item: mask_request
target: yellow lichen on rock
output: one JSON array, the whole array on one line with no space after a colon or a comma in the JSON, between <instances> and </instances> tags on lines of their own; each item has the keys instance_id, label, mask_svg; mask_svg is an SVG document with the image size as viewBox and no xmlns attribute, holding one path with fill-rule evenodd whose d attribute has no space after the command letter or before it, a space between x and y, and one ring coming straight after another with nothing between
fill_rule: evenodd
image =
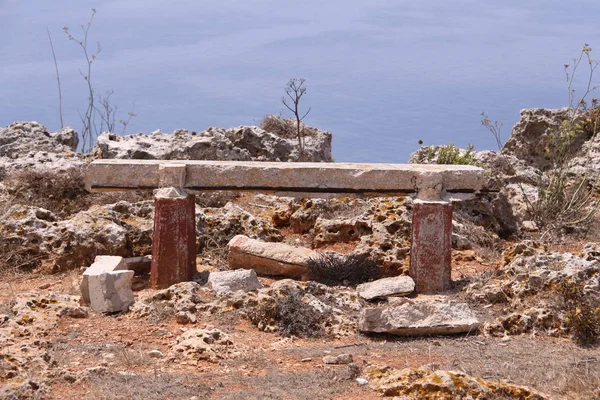
<instances>
[{"instance_id":1,"label":"yellow lichen on rock","mask_svg":"<svg viewBox=\"0 0 600 400\"><path fill-rule=\"evenodd\" d=\"M481 400L495 398L526 400L545 400L551 398L529 387L499 382L489 381L471 376L459 371L435 370L426 366L416 368L409 368L398 370L388 367L382 368L372 367L366 371L370 388L381 393L385 396L396 396L402 399L430 399L441 400L466 399Z\"/></svg>"}]
</instances>

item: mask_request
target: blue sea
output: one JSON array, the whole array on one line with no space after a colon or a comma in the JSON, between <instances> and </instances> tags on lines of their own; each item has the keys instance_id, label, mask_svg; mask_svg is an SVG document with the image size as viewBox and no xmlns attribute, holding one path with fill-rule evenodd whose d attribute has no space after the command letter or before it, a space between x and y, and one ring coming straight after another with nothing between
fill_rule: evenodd
<instances>
[{"instance_id":1,"label":"blue sea","mask_svg":"<svg viewBox=\"0 0 600 400\"><path fill-rule=\"evenodd\" d=\"M81 130L80 113L84 113L87 102L86 82L79 73L87 68L80 48L63 33L65 25L76 38L83 38L82 25L86 25L94 7L96 12L88 34L88 49L95 54L99 42L102 49L93 63L91 81L98 95L114 90L111 100L117 107L117 120L126 118L132 107L135 113L125 133L148 132L158 129L168 132L180 128L199 131L211 126L227 127L258 124L265 114L289 114L281 102L286 82L292 77L305 78L308 91L301 101L301 110L312 108L304 122L332 132L335 161L405 163L420 139L426 144L474 144L477 149L494 149L493 137L480 126L481 112L486 111L492 120L504 120L503 134L506 139L522 108L567 106L568 102L564 65L572 65L585 42L592 46L592 58L600 54L600 1L442 1L344 0L287 2L271 0L174 0L168 1L111 0L94 1L72 0L0 0L0 127L19 120L36 120L54 131L60 128L56 74L47 29L54 43L62 86L64 123ZM581 94L589 73L587 64L581 64L573 86Z\"/></svg>"}]
</instances>

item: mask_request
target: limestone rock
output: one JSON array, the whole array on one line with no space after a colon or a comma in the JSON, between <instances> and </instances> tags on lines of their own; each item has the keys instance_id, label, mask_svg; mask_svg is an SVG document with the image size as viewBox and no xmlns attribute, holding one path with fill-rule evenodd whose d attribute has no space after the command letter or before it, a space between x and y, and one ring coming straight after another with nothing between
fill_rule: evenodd
<instances>
[{"instance_id":1,"label":"limestone rock","mask_svg":"<svg viewBox=\"0 0 600 400\"><path fill-rule=\"evenodd\" d=\"M323 362L326 364L349 364L353 362L353 358L351 354L341 354L336 356L328 355L323 357Z\"/></svg>"},{"instance_id":2,"label":"limestone rock","mask_svg":"<svg viewBox=\"0 0 600 400\"><path fill-rule=\"evenodd\" d=\"M255 271L251 269L237 269L239 270L212 272L210 273L208 279L208 286L219 295L230 292L241 290L245 292L256 290L262 288L262 284L259 282Z\"/></svg>"},{"instance_id":3,"label":"limestone rock","mask_svg":"<svg viewBox=\"0 0 600 400\"><path fill-rule=\"evenodd\" d=\"M283 161L295 161L298 157L298 147L297 140L282 138L255 126L242 126L235 128L225 129L212 127L198 133L179 129L170 134L165 134L159 130L147 135L139 133L134 135L122 136L111 133L105 133L99 136L93 153L96 158L141 159L147 159L168 160L172 159L187 160L202 160ZM306 136L306 145L304 154L306 161L332 161L331 152L331 133L317 130L314 135Z\"/></svg>"},{"instance_id":4,"label":"limestone rock","mask_svg":"<svg viewBox=\"0 0 600 400\"><path fill-rule=\"evenodd\" d=\"M235 235L244 235L254 239L258 239L269 242L279 242L284 238L278 230L267 220L259 218L244 210L237 205L228 202L224 207L218 208L211 208L197 209L196 213L197 235L201 251L226 247ZM246 268L246 266L241 266L241 268Z\"/></svg>"},{"instance_id":5,"label":"limestone rock","mask_svg":"<svg viewBox=\"0 0 600 400\"><path fill-rule=\"evenodd\" d=\"M359 321L359 331L366 332L386 333L398 335L427 335L460 333L477 331L480 324L475 315L466 303L454 303L436 299L416 300L406 299L403 305L390 307L372 308L363 308Z\"/></svg>"},{"instance_id":6,"label":"limestone rock","mask_svg":"<svg viewBox=\"0 0 600 400\"><path fill-rule=\"evenodd\" d=\"M45 398L49 397L48 386L43 384L56 375L53 352L48 345L48 338L51 334L51 330L56 329L60 319L67 317L87 317L87 309L79 306L77 296L71 296L53 293L41 294L29 294L19 293L14 297L10 315L3 317L0 323L0 382L0 398L13 399Z\"/></svg>"},{"instance_id":7,"label":"limestone rock","mask_svg":"<svg viewBox=\"0 0 600 400\"><path fill-rule=\"evenodd\" d=\"M172 346L169 355L172 360L182 359L190 361L207 360L215 362L221 359L233 358L240 355L243 348L234 344L232 337L216 328L208 329L195 328L188 330L178 337Z\"/></svg>"},{"instance_id":8,"label":"limestone rock","mask_svg":"<svg viewBox=\"0 0 600 400\"><path fill-rule=\"evenodd\" d=\"M415 281L409 276L397 276L395 277L385 278L370 282L365 283L358 285L356 289L360 297L366 300L373 300L379 298L384 298L392 296L404 296L412 293L415 288Z\"/></svg>"},{"instance_id":9,"label":"limestone rock","mask_svg":"<svg viewBox=\"0 0 600 400\"><path fill-rule=\"evenodd\" d=\"M562 122L571 119L573 111L568 108L554 109L548 109L534 108L521 110L520 119L515 125L512 130L511 135L503 147L502 152L526 161L528 165L541 169L551 166L551 162L550 155L544 151L552 142L551 135L557 132ZM582 142L576 142L572 144L574 150L582 145Z\"/></svg>"},{"instance_id":10,"label":"limestone rock","mask_svg":"<svg viewBox=\"0 0 600 400\"><path fill-rule=\"evenodd\" d=\"M123 270L127 269L126 264L122 257L118 256L96 256L93 264L84 271L80 287L81 291L81 303L85 305L90 305L89 286L89 276L94 275L99 275L106 272L110 272L118 270Z\"/></svg>"},{"instance_id":11,"label":"limestone rock","mask_svg":"<svg viewBox=\"0 0 600 400\"><path fill-rule=\"evenodd\" d=\"M531 388L512 384L492 381L474 377L458 371L435 370L424 366L419 368L407 368L400 371L390 367L379 368L375 367L370 367L366 370L370 388L387 396L396 396L401 399L436 399L443 400L466 399L476 399L480 400L496 398L520 400L549 400L549 397Z\"/></svg>"},{"instance_id":12,"label":"limestone rock","mask_svg":"<svg viewBox=\"0 0 600 400\"><path fill-rule=\"evenodd\" d=\"M169 316L174 316L180 312L186 312L195 313L197 306L203 304L204 300L197 293L201 285L195 282L183 282L171 286L166 289L160 290L144 295L140 296L131 308L130 313L134 318L147 318L153 321L159 321Z\"/></svg>"},{"instance_id":13,"label":"limestone rock","mask_svg":"<svg viewBox=\"0 0 600 400\"><path fill-rule=\"evenodd\" d=\"M0 128L0 157L17 158L26 154L33 150L40 152L62 153L75 151L78 141L77 133L70 127L65 128L58 132L54 133L49 133L46 127L36 122L16 122L5 128Z\"/></svg>"},{"instance_id":14,"label":"limestone rock","mask_svg":"<svg viewBox=\"0 0 600 400\"><path fill-rule=\"evenodd\" d=\"M72 269L91 264L97 254L124 256L133 256L149 252L151 243L152 225L152 201L135 203L121 202L104 206L93 206L88 210L77 213L72 218L62 221L52 212L38 207L17 205L10 207L1 218L0 233L7 240L28 249L31 253L47 260L44 265L48 271L56 271Z\"/></svg>"},{"instance_id":15,"label":"limestone rock","mask_svg":"<svg viewBox=\"0 0 600 400\"><path fill-rule=\"evenodd\" d=\"M134 272L128 270L104 272L96 275L88 275L89 296L91 308L98 313L110 313L127 311L134 302L133 293L131 287L131 282Z\"/></svg>"},{"instance_id":16,"label":"limestone rock","mask_svg":"<svg viewBox=\"0 0 600 400\"><path fill-rule=\"evenodd\" d=\"M319 254L307 248L296 247L281 243L272 243L255 240L242 235L237 235L228 243L228 258L229 266L234 269L241 268L251 268L261 275L282 276L298 278L306 272L308 261L311 257L315 257Z\"/></svg>"}]
</instances>

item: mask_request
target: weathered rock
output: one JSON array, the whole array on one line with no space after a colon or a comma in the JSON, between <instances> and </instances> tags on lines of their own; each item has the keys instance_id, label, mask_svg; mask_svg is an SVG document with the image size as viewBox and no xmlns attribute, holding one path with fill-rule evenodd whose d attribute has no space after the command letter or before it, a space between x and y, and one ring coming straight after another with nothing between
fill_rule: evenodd
<instances>
[{"instance_id":1,"label":"weathered rock","mask_svg":"<svg viewBox=\"0 0 600 400\"><path fill-rule=\"evenodd\" d=\"M245 313L250 313L259 308L266 307L272 307L277 303L285 302L293 294L299 295L302 302L309 306L326 334L339 336L356 334L356 314L362 307L354 290L346 287L330 287L314 282L300 282L288 279L276 281L271 287L266 287L254 292L232 292L219 297L214 301L198 308L211 314L225 312L233 309L237 309ZM259 323L258 328L267 332L280 332L279 321L272 320Z\"/></svg>"},{"instance_id":2,"label":"weathered rock","mask_svg":"<svg viewBox=\"0 0 600 400\"><path fill-rule=\"evenodd\" d=\"M436 399L443 400L466 399L482 400L496 398L520 400L547 400L551 398L529 387L506 383L490 381L470 376L462 372L454 371L436 370L424 366L419 368L408 368L401 370L396 370L390 367L379 368L375 367L368 367L367 374L370 388L381 393L385 396L396 396L401 399Z\"/></svg>"},{"instance_id":3,"label":"weathered rock","mask_svg":"<svg viewBox=\"0 0 600 400\"><path fill-rule=\"evenodd\" d=\"M243 268L251 268L261 275L282 276L298 278L302 276L306 271L309 259L319 254L307 248L296 247L281 243L271 243L255 240L242 235L237 235L228 243L228 258L229 266L234 269Z\"/></svg>"},{"instance_id":4,"label":"weathered rock","mask_svg":"<svg viewBox=\"0 0 600 400\"><path fill-rule=\"evenodd\" d=\"M118 256L96 256L93 264L84 271L80 287L81 291L81 303L85 305L90 305L89 286L89 277L93 275L99 275L103 273L119 270L127 270L127 265L122 257Z\"/></svg>"},{"instance_id":5,"label":"weathered rock","mask_svg":"<svg viewBox=\"0 0 600 400\"><path fill-rule=\"evenodd\" d=\"M43 265L50 271L57 271L77 268L90 265L98 254L125 256L139 255L149 250L151 242L152 222L150 218L152 214L151 202L141 202L133 204L125 202L121 202L104 206L93 206L88 210L77 213L72 218L61 221L54 213L41 208L16 205L8 209L1 218L0 233L6 240L26 248L34 255L38 255L45 260Z\"/></svg>"},{"instance_id":6,"label":"weathered rock","mask_svg":"<svg viewBox=\"0 0 600 400\"><path fill-rule=\"evenodd\" d=\"M255 271L251 269L237 269L239 270L212 272L210 273L208 279L208 287L215 291L217 295L241 290L245 292L256 290L263 287L261 283L259 282Z\"/></svg>"},{"instance_id":7,"label":"weathered rock","mask_svg":"<svg viewBox=\"0 0 600 400\"><path fill-rule=\"evenodd\" d=\"M78 143L78 137L76 132L70 127L65 128L55 133L49 133L46 127L36 122L16 122L5 128L0 128L0 157L17 158L26 154L33 150L40 152L62 153L75 151Z\"/></svg>"},{"instance_id":8,"label":"weathered rock","mask_svg":"<svg viewBox=\"0 0 600 400\"><path fill-rule=\"evenodd\" d=\"M236 128L225 129L212 127L200 133L177 130L170 134L164 134L159 130L148 135L140 134L121 136L110 133L105 133L99 136L93 153L96 158L179 160L228 160L281 161L296 161L298 157L298 140L282 138L255 126L241 126ZM314 135L307 136L304 157L306 161L332 161L331 152L331 133L318 130Z\"/></svg>"},{"instance_id":9,"label":"weathered rock","mask_svg":"<svg viewBox=\"0 0 600 400\"><path fill-rule=\"evenodd\" d=\"M169 358L173 360L182 359L190 361L207 360L215 362L222 359L234 358L241 354L242 347L235 345L231 336L215 328L203 329L197 328L195 329L190 329L179 336L171 347L169 354Z\"/></svg>"},{"instance_id":10,"label":"weathered rock","mask_svg":"<svg viewBox=\"0 0 600 400\"><path fill-rule=\"evenodd\" d=\"M202 305L205 301L197 293L201 285L195 282L183 282L172 286L166 289L161 290L141 296L136 301L131 308L130 313L134 318L148 318L151 320L160 321L166 317L173 316L180 312L188 312L195 313L197 305Z\"/></svg>"},{"instance_id":11,"label":"weathered rock","mask_svg":"<svg viewBox=\"0 0 600 400\"><path fill-rule=\"evenodd\" d=\"M123 270L119 271L102 272L96 275L88 275L89 296L91 308L98 313L110 313L127 311L134 302L133 293L131 287L131 280L134 274L134 271Z\"/></svg>"},{"instance_id":12,"label":"weathered rock","mask_svg":"<svg viewBox=\"0 0 600 400\"><path fill-rule=\"evenodd\" d=\"M363 236L369 235L373 233L372 225L371 221L365 220L359 217L345 220L326 220L318 218L314 226L314 237L313 242L316 246L320 247L325 245L334 243L358 241Z\"/></svg>"},{"instance_id":13,"label":"weathered rock","mask_svg":"<svg viewBox=\"0 0 600 400\"><path fill-rule=\"evenodd\" d=\"M363 309L359 321L359 331L366 332L386 333L400 335L412 335L448 334L478 331L480 323L466 303L456 303L443 301L438 299L416 300L405 299L404 304L392 307L370 308Z\"/></svg>"},{"instance_id":14,"label":"weathered rock","mask_svg":"<svg viewBox=\"0 0 600 400\"><path fill-rule=\"evenodd\" d=\"M547 109L535 108L521 110L520 119L513 128L510 137L504 145L502 151L503 153L514 156L527 162L527 164L535 167L541 169L551 166L552 162L550 154L544 150L553 143L552 135L557 133L563 121L570 120L573 116L574 110L568 108L554 109ZM572 142L572 151L575 152L583 143L585 139L582 136L581 140Z\"/></svg>"},{"instance_id":15,"label":"weathered rock","mask_svg":"<svg viewBox=\"0 0 600 400\"><path fill-rule=\"evenodd\" d=\"M239 235L244 235L254 239L258 239L269 242L277 242L282 241L283 237L279 230L273 227L269 221L257 217L244 210L239 206L228 202L224 207L218 208L196 209L197 233L201 253L206 250L217 250L227 246L234 236ZM209 263L213 260L202 260Z\"/></svg>"},{"instance_id":16,"label":"weathered rock","mask_svg":"<svg viewBox=\"0 0 600 400\"><path fill-rule=\"evenodd\" d=\"M51 330L55 329L61 317L83 318L87 316L87 309L78 305L78 297L51 293L46 294L17 294L13 301L10 315L5 317L0 324L0 382L0 398L13 399L47 398L48 394L46 382L56 376L55 368L56 362L53 356L53 352L48 347L47 342Z\"/></svg>"},{"instance_id":17,"label":"weathered rock","mask_svg":"<svg viewBox=\"0 0 600 400\"><path fill-rule=\"evenodd\" d=\"M326 364L349 364L353 362L353 358L351 354L341 354L336 356L328 355L323 357L323 362Z\"/></svg>"},{"instance_id":18,"label":"weathered rock","mask_svg":"<svg viewBox=\"0 0 600 400\"><path fill-rule=\"evenodd\" d=\"M496 319L485 324L485 331L496 336L501 336L506 334L515 335L531 332L542 333L552 336L564 335L568 331L565 311L563 307L564 300L560 294L560 288L567 284L574 287L580 287L585 294L587 301L600 306L600 260L584 255L585 259L570 253L550 252L536 242L522 241L504 252L504 265L486 280L473 283L466 288L467 297L484 304L495 303L505 304L500 315Z\"/></svg>"},{"instance_id":19,"label":"weathered rock","mask_svg":"<svg viewBox=\"0 0 600 400\"><path fill-rule=\"evenodd\" d=\"M385 278L370 282L358 285L356 289L360 297L366 300L371 300L380 298L384 298L392 296L405 296L412 293L415 288L415 282L410 276L397 276L395 277Z\"/></svg>"}]
</instances>

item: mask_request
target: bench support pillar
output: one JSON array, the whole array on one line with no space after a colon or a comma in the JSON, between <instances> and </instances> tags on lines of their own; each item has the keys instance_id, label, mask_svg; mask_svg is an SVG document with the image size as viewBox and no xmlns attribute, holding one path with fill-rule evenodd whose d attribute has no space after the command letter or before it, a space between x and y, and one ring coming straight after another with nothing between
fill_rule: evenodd
<instances>
[{"instance_id":1,"label":"bench support pillar","mask_svg":"<svg viewBox=\"0 0 600 400\"><path fill-rule=\"evenodd\" d=\"M182 190L174 187L169 187L158 190L155 195L155 206L151 272L150 281L150 287L154 289L160 289L168 287L176 283L187 281L191 281L196 270L196 253L197 255L195 216L195 195L189 195Z\"/></svg>"},{"instance_id":2,"label":"bench support pillar","mask_svg":"<svg viewBox=\"0 0 600 400\"><path fill-rule=\"evenodd\" d=\"M425 201L417 200L413 203L411 256L409 274L414 280L416 285L415 289L417 293L433 293L445 291L451 287L451 261L452 239L452 203L441 201Z\"/></svg>"}]
</instances>

